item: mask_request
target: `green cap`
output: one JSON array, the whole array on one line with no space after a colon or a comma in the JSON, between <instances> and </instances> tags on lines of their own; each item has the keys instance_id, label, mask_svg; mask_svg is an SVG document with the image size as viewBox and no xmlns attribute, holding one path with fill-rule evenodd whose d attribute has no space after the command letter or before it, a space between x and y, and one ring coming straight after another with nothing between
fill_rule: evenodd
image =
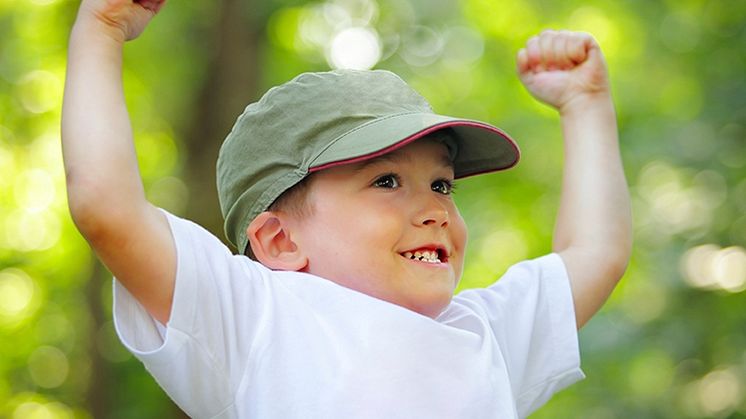
<instances>
[{"instance_id":1,"label":"green cap","mask_svg":"<svg viewBox=\"0 0 746 419\"><path fill-rule=\"evenodd\" d=\"M448 128L454 144L448 144L457 178L510 168L518 162L520 153L517 144L502 130L482 122L434 114L426 100L396 75L387 71L336 70L328 72L305 73L282 85L272 88L257 102L250 104L240 116L222 145L217 164L217 188L227 236L242 254L247 248L246 230L252 220L271 205L282 193L298 183L310 173L337 165L363 161L392 151L435 131Z\"/></svg>"}]
</instances>

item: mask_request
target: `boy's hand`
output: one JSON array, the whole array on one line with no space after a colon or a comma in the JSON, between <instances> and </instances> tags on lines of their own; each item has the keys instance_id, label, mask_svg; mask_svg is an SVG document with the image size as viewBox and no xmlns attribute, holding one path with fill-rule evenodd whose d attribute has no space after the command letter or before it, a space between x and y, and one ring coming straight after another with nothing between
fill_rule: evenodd
<instances>
[{"instance_id":1,"label":"boy's hand","mask_svg":"<svg viewBox=\"0 0 746 419\"><path fill-rule=\"evenodd\" d=\"M167 0L83 0L79 10L77 23L90 22L101 24L107 34L116 40L122 42L134 39L139 36L153 17L161 8Z\"/></svg>"},{"instance_id":2,"label":"boy's hand","mask_svg":"<svg viewBox=\"0 0 746 419\"><path fill-rule=\"evenodd\" d=\"M582 32L556 31L547 30L527 41L526 47L519 51L517 57L517 68L520 79L529 92L537 99L558 109L562 114L574 100L586 95L609 94L609 86L605 61L597 43L591 35Z\"/></svg>"}]
</instances>

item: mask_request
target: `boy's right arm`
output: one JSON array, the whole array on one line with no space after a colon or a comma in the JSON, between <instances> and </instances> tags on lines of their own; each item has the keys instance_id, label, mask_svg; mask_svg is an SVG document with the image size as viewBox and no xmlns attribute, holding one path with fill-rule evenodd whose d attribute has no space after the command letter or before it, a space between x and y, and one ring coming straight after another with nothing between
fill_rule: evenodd
<instances>
[{"instance_id":1,"label":"boy's right arm","mask_svg":"<svg viewBox=\"0 0 746 419\"><path fill-rule=\"evenodd\" d=\"M67 183L68 202L74 223L107 267L153 317L165 324L169 318L176 271L176 251L165 215L147 201L139 173L122 83L122 50L124 42L137 37L166 0L83 0L71 33L62 117L62 144Z\"/></svg>"},{"instance_id":2,"label":"boy's right arm","mask_svg":"<svg viewBox=\"0 0 746 419\"><path fill-rule=\"evenodd\" d=\"M553 251L560 255L567 269L574 300L577 326L581 327L597 312L609 296L625 271L630 257L632 242L631 214L629 196L620 153L617 126L606 64L598 43L589 34L567 31L544 31L538 36L530 39L518 55L518 72L524 85L533 96L558 110L563 130L565 159L560 206L553 239Z\"/></svg>"}]
</instances>

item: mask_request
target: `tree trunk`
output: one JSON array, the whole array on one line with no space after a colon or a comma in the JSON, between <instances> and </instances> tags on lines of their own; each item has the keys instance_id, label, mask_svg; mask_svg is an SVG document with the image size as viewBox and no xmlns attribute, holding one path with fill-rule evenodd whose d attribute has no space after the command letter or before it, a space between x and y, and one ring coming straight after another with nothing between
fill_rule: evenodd
<instances>
[{"instance_id":1,"label":"tree trunk","mask_svg":"<svg viewBox=\"0 0 746 419\"><path fill-rule=\"evenodd\" d=\"M219 148L238 116L250 101L256 97L260 69L259 48L264 31L264 23L256 13L256 2L245 0L222 0L219 20L212 35L214 50L203 85L194 109L194 115L183 136L187 150L187 161L184 170L184 177L190 189L190 196L185 215L225 241L215 182L216 177L215 170Z\"/></svg>"}]
</instances>

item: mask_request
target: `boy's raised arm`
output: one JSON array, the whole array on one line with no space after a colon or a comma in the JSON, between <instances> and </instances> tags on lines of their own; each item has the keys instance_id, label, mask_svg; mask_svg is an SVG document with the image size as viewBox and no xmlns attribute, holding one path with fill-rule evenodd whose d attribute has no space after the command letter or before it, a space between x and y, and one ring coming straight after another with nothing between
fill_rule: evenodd
<instances>
[{"instance_id":1,"label":"boy's raised arm","mask_svg":"<svg viewBox=\"0 0 746 419\"><path fill-rule=\"evenodd\" d=\"M631 252L631 214L629 196L621 162L615 113L611 97L605 61L597 42L588 34L563 31L546 31L528 41L526 47L519 52L517 59L519 77L531 94L539 100L556 108L560 114L563 133L565 158L561 201L553 242L553 250L561 256L567 267L571 283L578 327L584 325L606 300L625 271Z\"/></svg>"},{"instance_id":2,"label":"boy's raised arm","mask_svg":"<svg viewBox=\"0 0 746 419\"><path fill-rule=\"evenodd\" d=\"M71 34L62 117L62 144L70 211L76 225L104 263L120 281L157 320L166 323L169 317L176 266L175 250L166 218L159 210L147 202L139 173L128 114L125 104L122 82L122 50L124 42L138 36L166 0L83 0Z\"/></svg>"}]
</instances>

